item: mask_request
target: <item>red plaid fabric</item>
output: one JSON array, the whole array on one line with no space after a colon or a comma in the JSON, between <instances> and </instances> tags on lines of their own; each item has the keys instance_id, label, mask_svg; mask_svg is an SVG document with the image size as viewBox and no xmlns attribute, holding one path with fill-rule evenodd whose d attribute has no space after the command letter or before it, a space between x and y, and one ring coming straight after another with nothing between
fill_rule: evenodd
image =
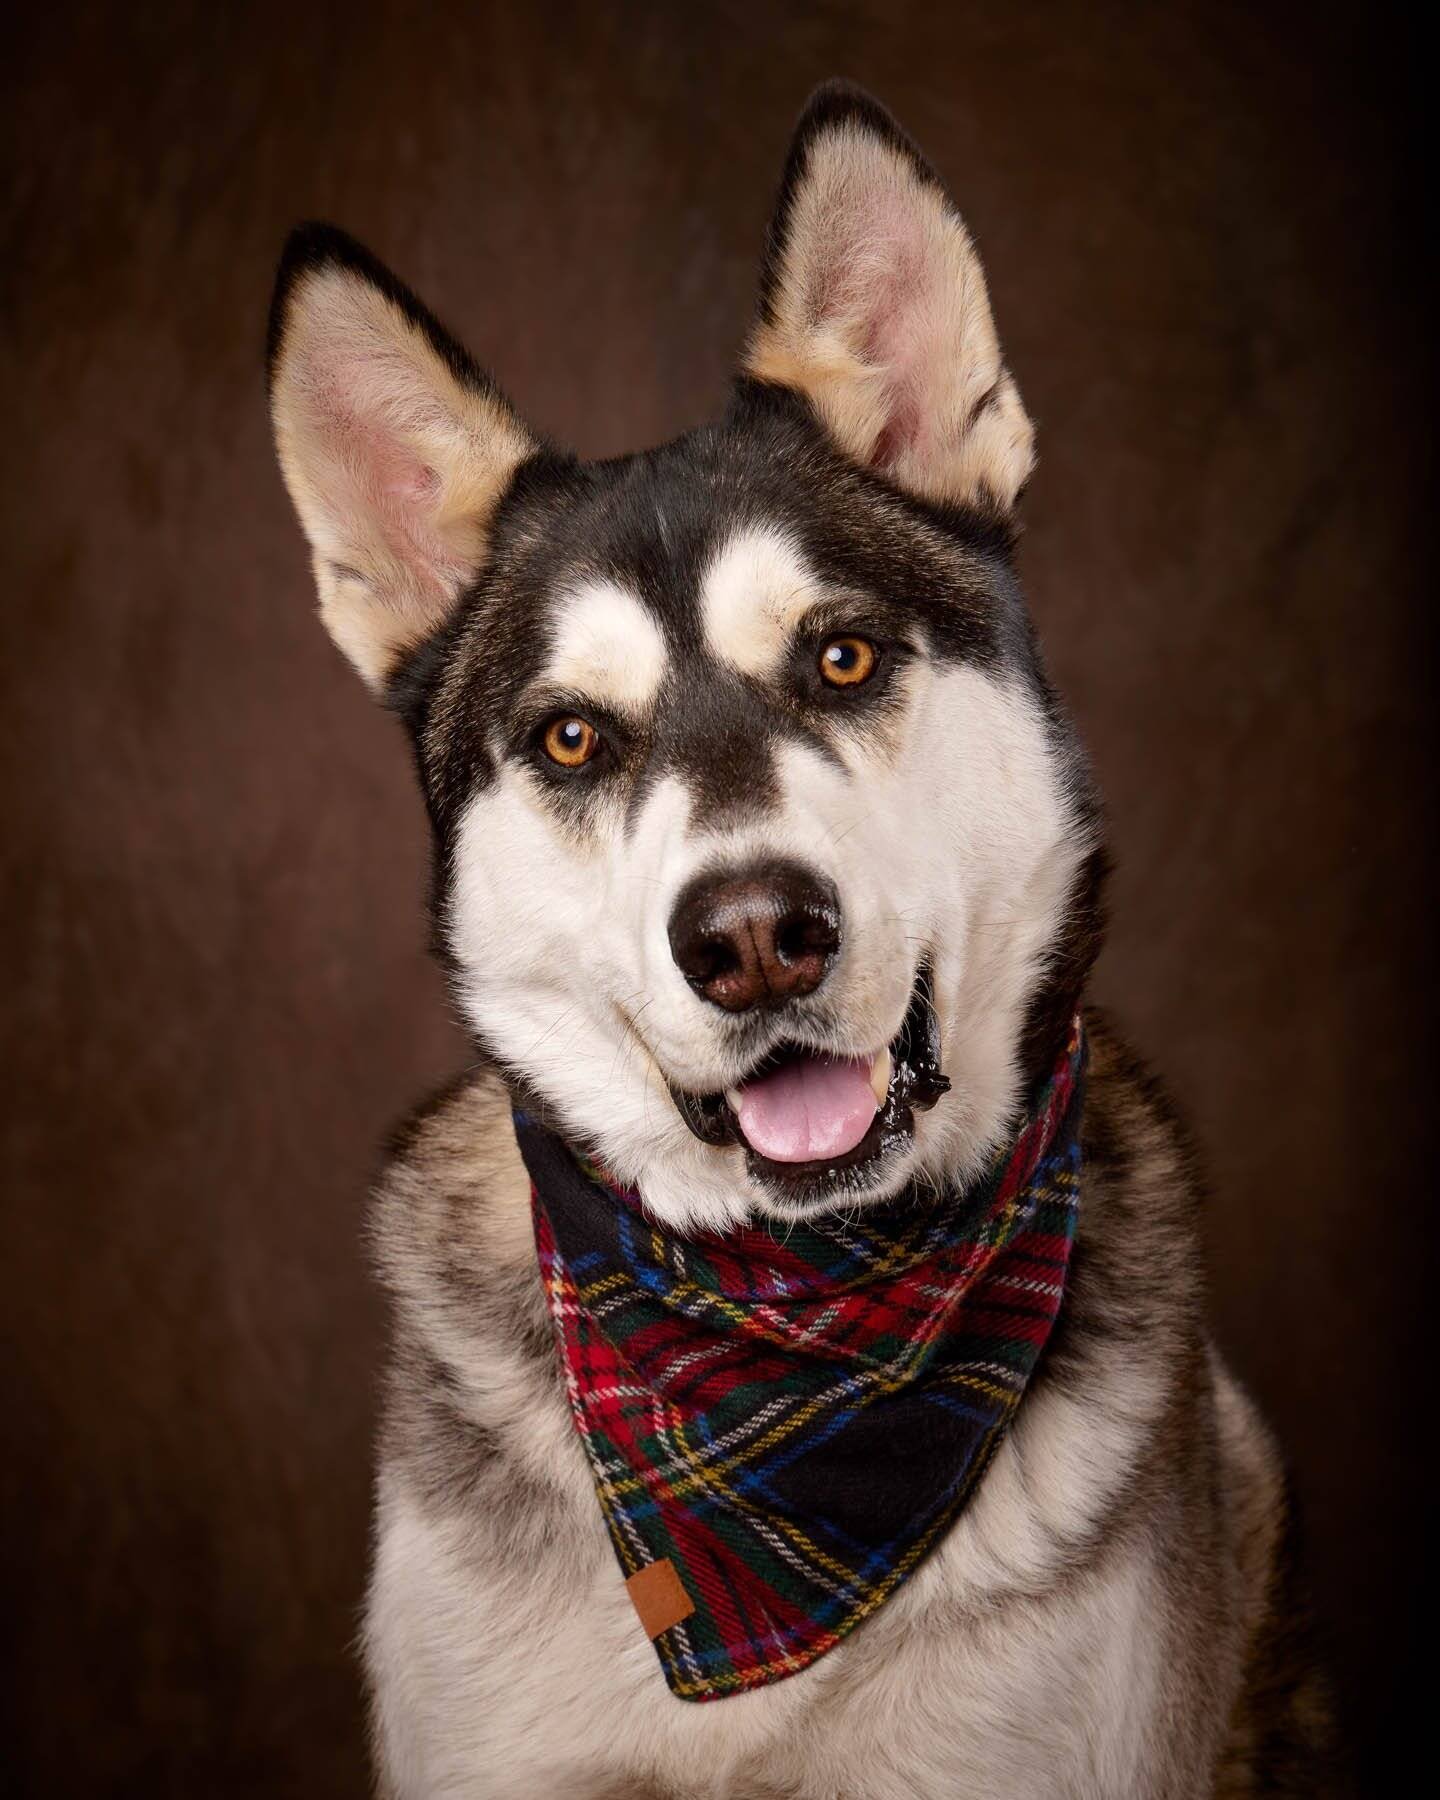
<instances>
[{"instance_id":1,"label":"red plaid fabric","mask_svg":"<svg viewBox=\"0 0 1440 1800\"><path fill-rule=\"evenodd\" d=\"M654 1571L634 1593L673 1693L688 1700L714 1700L803 1670L885 1602L959 1514L1018 1404L1061 1307L1079 1201L1084 1040L1077 1020L1070 1044L1020 1132L979 1183L935 1199L912 1193L846 1222L833 1218L773 1235L762 1227L689 1240L663 1232L642 1205L522 1114L516 1129L532 1177L539 1261L573 1411L624 1576Z\"/></svg>"}]
</instances>

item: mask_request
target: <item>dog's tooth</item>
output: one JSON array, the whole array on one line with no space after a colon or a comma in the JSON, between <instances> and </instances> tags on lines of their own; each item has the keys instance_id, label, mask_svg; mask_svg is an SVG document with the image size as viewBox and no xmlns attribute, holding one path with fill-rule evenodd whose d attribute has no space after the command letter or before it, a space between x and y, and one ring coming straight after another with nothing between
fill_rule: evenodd
<instances>
[{"instance_id":1,"label":"dog's tooth","mask_svg":"<svg viewBox=\"0 0 1440 1800\"><path fill-rule=\"evenodd\" d=\"M741 1105L741 1097L739 1089L732 1087L725 1090L724 1097L731 1110L738 1115Z\"/></svg>"},{"instance_id":2,"label":"dog's tooth","mask_svg":"<svg viewBox=\"0 0 1440 1800\"><path fill-rule=\"evenodd\" d=\"M870 1084L878 1106L883 1106L887 1097L892 1073L892 1060L890 1051L887 1046L873 1060L870 1078Z\"/></svg>"}]
</instances>

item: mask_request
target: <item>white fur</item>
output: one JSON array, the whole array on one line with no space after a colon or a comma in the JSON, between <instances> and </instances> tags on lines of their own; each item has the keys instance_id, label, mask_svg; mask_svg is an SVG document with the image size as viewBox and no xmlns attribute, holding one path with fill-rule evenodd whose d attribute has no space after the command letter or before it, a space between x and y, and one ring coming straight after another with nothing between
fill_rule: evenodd
<instances>
[{"instance_id":1,"label":"white fur","mask_svg":"<svg viewBox=\"0 0 1440 1800\"><path fill-rule=\"evenodd\" d=\"M507 763L495 785L471 801L460 830L447 935L461 968L464 1011L487 1042L546 1098L567 1130L594 1143L620 1177L636 1183L655 1212L673 1225L721 1229L768 1205L746 1176L742 1151L701 1146L682 1121L666 1084L718 1092L746 1073L729 1045L726 1018L694 995L672 959L666 928L678 891L704 863L780 854L800 859L836 884L845 923L842 953L823 990L824 1009L811 1026L786 1030L838 1054L872 1054L899 1031L920 957L931 956L950 1094L920 1119L913 1149L892 1163L885 1192L895 1192L916 1173L936 1182L969 1174L1004 1131L1016 1102L1019 1023L1080 859L1087 852L1037 701L1025 690L972 667L933 668L921 657L907 668L904 715L882 735L859 727L842 747L843 769L800 745L782 753L782 805L762 823L716 833L693 817L686 789L662 778L629 828L619 807L597 809L580 836L555 821L527 771ZM750 533L731 570L767 540Z\"/></svg>"},{"instance_id":2,"label":"white fur","mask_svg":"<svg viewBox=\"0 0 1440 1800\"><path fill-rule=\"evenodd\" d=\"M559 601L553 615L551 652L542 676L543 686L579 693L620 711L638 713L653 701L664 677L667 660L664 638L654 618L635 595L611 580L594 580Z\"/></svg>"},{"instance_id":3,"label":"white fur","mask_svg":"<svg viewBox=\"0 0 1440 1800\"><path fill-rule=\"evenodd\" d=\"M740 530L722 544L705 573L700 590L706 639L714 655L746 674L763 678L774 675L801 619L819 597L819 583L791 537L775 527L754 527Z\"/></svg>"}]
</instances>

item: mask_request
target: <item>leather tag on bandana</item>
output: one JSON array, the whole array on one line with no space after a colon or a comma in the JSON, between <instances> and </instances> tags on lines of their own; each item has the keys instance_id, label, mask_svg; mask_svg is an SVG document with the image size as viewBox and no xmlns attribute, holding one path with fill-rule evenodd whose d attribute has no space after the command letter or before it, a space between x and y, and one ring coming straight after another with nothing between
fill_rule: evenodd
<instances>
[{"instance_id":1,"label":"leather tag on bandana","mask_svg":"<svg viewBox=\"0 0 1440 1800\"><path fill-rule=\"evenodd\" d=\"M663 1558L639 1570L627 1578L625 1585L643 1628L652 1640L691 1615L696 1606L687 1593L670 1559Z\"/></svg>"}]
</instances>

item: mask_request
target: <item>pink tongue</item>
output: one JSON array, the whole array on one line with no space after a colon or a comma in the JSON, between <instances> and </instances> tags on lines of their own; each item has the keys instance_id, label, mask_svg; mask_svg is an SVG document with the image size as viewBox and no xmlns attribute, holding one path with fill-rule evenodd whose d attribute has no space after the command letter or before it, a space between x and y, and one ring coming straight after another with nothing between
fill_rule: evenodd
<instances>
[{"instance_id":1,"label":"pink tongue","mask_svg":"<svg viewBox=\"0 0 1440 1800\"><path fill-rule=\"evenodd\" d=\"M740 1086L738 1119L745 1141L760 1155L776 1162L795 1163L832 1158L853 1149L866 1134L878 1108L869 1080L870 1064L867 1059L841 1059L809 1054Z\"/></svg>"}]
</instances>

